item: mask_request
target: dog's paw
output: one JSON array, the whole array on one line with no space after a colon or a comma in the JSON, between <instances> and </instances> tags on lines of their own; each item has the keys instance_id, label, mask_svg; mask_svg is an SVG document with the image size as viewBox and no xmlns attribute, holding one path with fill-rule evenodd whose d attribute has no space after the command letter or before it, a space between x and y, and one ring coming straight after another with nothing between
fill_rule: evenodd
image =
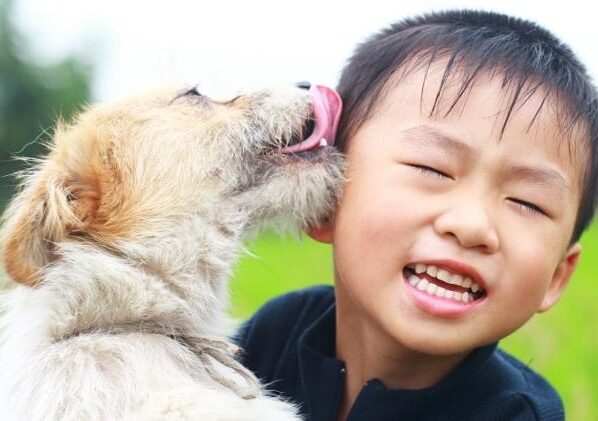
<instances>
[{"instance_id":1,"label":"dog's paw","mask_svg":"<svg viewBox=\"0 0 598 421\"><path fill-rule=\"evenodd\" d=\"M293 405L272 397L262 396L252 399L242 399L228 390L196 385L185 389L177 388L162 389L147 397L144 402L138 410L126 417L126 421L155 421L178 420L186 421L197 420L244 421L276 420L281 421L296 421L301 419L298 414L297 408Z\"/></svg>"}]
</instances>

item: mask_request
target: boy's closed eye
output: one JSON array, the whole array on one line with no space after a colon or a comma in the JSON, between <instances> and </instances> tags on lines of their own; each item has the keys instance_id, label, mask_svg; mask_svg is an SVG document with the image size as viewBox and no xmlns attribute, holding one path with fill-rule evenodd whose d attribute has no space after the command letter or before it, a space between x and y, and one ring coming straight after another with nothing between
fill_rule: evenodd
<instances>
[{"instance_id":1,"label":"boy's closed eye","mask_svg":"<svg viewBox=\"0 0 598 421\"><path fill-rule=\"evenodd\" d=\"M538 216L549 216L547 212L541 207L529 201L514 197L509 197L506 199L515 206L517 210L527 215ZM445 172L434 167L427 165L416 163L406 163L407 166L414 170L414 171L427 177L431 177L437 179L455 180L452 176Z\"/></svg>"},{"instance_id":2,"label":"boy's closed eye","mask_svg":"<svg viewBox=\"0 0 598 421\"><path fill-rule=\"evenodd\" d=\"M535 216L548 216L548 214L540 207L532 203L516 198L509 197L508 200L512 203L520 210L527 214L531 214Z\"/></svg>"},{"instance_id":3,"label":"boy's closed eye","mask_svg":"<svg viewBox=\"0 0 598 421\"><path fill-rule=\"evenodd\" d=\"M426 165L411 163L406 164L417 172L426 175L439 178L445 178L449 179L454 180L450 175L436 168Z\"/></svg>"}]
</instances>

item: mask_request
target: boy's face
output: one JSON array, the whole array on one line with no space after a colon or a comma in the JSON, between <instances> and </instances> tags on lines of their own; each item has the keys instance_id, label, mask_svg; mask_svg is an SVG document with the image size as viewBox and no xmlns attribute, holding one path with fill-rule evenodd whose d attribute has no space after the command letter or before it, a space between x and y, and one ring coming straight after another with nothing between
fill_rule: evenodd
<instances>
[{"instance_id":1,"label":"boy's face","mask_svg":"<svg viewBox=\"0 0 598 421\"><path fill-rule=\"evenodd\" d=\"M553 107L547 103L529 128L545 95L539 91L523 104L517 104L501 138L500 132L509 100L499 81L481 77L464 101L446 117L428 117L442 73L440 68L429 72L422 97L423 71L415 71L391 88L383 101L348 143L348 182L332 225L312 234L317 239L333 242L340 317L344 311L399 343L419 352L442 354L463 352L506 336L522 325L536 312L547 310L556 302L571 276L580 252L579 245L569 246L580 199L578 139L563 138L554 121ZM446 90L445 97L452 100L460 84Z\"/></svg>"}]
</instances>

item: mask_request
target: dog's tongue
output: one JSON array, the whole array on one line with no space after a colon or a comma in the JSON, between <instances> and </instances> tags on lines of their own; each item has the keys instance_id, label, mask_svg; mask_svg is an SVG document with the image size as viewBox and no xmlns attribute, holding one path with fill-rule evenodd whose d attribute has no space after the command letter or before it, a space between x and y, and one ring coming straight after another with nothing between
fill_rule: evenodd
<instances>
[{"instance_id":1,"label":"dog's tongue","mask_svg":"<svg viewBox=\"0 0 598 421\"><path fill-rule=\"evenodd\" d=\"M309 90L312 97L312 104L314 121L315 125L312 134L300 143L281 149L280 152L285 153L295 153L310 150L321 146L325 146L324 141L328 145L333 145L341 114L342 108L342 102L338 93L334 90L330 88L318 85L313 85Z\"/></svg>"}]
</instances>

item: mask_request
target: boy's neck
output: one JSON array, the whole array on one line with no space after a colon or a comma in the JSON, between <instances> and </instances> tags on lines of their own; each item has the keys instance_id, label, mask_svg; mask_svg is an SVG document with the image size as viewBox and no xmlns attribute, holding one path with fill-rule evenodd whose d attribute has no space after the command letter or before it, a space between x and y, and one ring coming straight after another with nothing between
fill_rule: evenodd
<instances>
[{"instance_id":1,"label":"boy's neck","mask_svg":"<svg viewBox=\"0 0 598 421\"><path fill-rule=\"evenodd\" d=\"M413 350L393 340L383 333L382 329L377 329L371 320L367 321L359 317L360 312L355 307L349 296L345 295L342 287L337 282L336 293L336 357L346 363L346 374L344 392L338 419L343 421L347 416L360 391L369 380L378 379L389 389L422 389L435 385L454 369L469 353L440 356L424 354Z\"/></svg>"}]
</instances>

